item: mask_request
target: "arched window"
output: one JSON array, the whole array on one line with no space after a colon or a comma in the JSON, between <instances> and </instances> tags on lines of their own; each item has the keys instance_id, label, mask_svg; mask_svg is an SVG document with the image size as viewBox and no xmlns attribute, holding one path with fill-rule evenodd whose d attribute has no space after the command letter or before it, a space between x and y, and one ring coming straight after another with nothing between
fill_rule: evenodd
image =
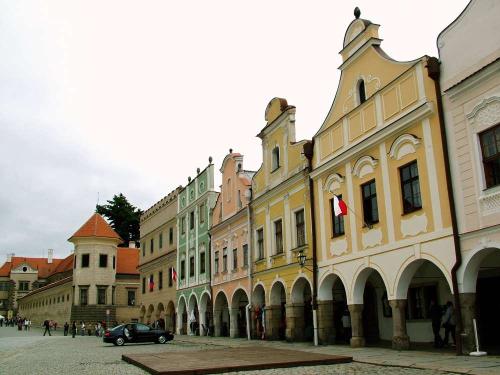
<instances>
[{"instance_id":1,"label":"arched window","mask_svg":"<svg viewBox=\"0 0 500 375\"><path fill-rule=\"evenodd\" d=\"M365 102L366 100L365 85L363 80L361 79L358 83L358 88L359 104L361 104Z\"/></svg>"}]
</instances>

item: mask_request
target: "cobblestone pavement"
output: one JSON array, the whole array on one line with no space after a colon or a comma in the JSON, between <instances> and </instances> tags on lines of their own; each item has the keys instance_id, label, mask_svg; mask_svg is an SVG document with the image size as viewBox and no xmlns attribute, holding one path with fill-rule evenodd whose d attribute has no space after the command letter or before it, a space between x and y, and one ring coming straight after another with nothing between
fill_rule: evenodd
<instances>
[{"instance_id":1,"label":"cobblestone pavement","mask_svg":"<svg viewBox=\"0 0 500 375\"><path fill-rule=\"evenodd\" d=\"M225 347L249 344L244 340L195 338L184 336L176 336L174 341L165 345L153 344L140 344L118 347L108 344L104 344L100 338L78 336L74 339L63 336L60 329L50 337L42 337L42 329L34 329L30 332L20 332L15 328L0 327L0 374L19 375L27 374L46 375L78 374L107 375L117 374L124 375L147 374L142 370L121 360L121 355L127 353L151 353L169 351L200 350L217 347ZM402 375L442 375L446 373L432 368L424 370L400 367L390 367L363 363L339 364L338 365L305 367L239 372L234 374L246 375L325 374L367 374ZM333 347L314 348L305 344L265 343L265 345L287 347L302 350L312 350L320 352L334 352Z\"/></svg>"}]
</instances>

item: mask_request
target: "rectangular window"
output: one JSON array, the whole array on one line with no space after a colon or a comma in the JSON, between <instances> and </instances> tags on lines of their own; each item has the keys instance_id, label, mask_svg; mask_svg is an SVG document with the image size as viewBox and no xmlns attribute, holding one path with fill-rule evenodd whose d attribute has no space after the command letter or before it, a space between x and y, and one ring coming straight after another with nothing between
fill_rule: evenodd
<instances>
[{"instance_id":1,"label":"rectangular window","mask_svg":"<svg viewBox=\"0 0 500 375\"><path fill-rule=\"evenodd\" d=\"M181 263L180 275L180 279L183 280L185 279L185 260L182 260Z\"/></svg>"},{"instance_id":2,"label":"rectangular window","mask_svg":"<svg viewBox=\"0 0 500 375\"><path fill-rule=\"evenodd\" d=\"M257 240L258 260L260 260L264 258L264 242L263 229L258 229L257 232Z\"/></svg>"},{"instance_id":3,"label":"rectangular window","mask_svg":"<svg viewBox=\"0 0 500 375\"><path fill-rule=\"evenodd\" d=\"M295 212L296 237L296 246L299 247L304 246L306 241L305 240L305 227L304 214L304 210L302 209L300 210Z\"/></svg>"},{"instance_id":4,"label":"rectangular window","mask_svg":"<svg viewBox=\"0 0 500 375\"><path fill-rule=\"evenodd\" d=\"M371 181L361 185L363 204L363 216L365 224L370 225L376 223L379 221L377 200L375 180Z\"/></svg>"},{"instance_id":5,"label":"rectangular window","mask_svg":"<svg viewBox=\"0 0 500 375\"><path fill-rule=\"evenodd\" d=\"M242 207L241 192L239 189L237 193L238 197L238 208L241 209Z\"/></svg>"},{"instance_id":6,"label":"rectangular window","mask_svg":"<svg viewBox=\"0 0 500 375\"><path fill-rule=\"evenodd\" d=\"M334 200L330 198L330 204L332 223L332 237L336 237L339 236L344 235L344 216L342 215L337 216L335 215L334 204ZM342 199L342 195L338 195L338 199Z\"/></svg>"},{"instance_id":7,"label":"rectangular window","mask_svg":"<svg viewBox=\"0 0 500 375\"><path fill-rule=\"evenodd\" d=\"M408 300L407 298L408 307L407 309L408 319L431 319L430 312L430 304L431 300L437 301L437 285L427 285L425 286L410 286L408 290Z\"/></svg>"},{"instance_id":8,"label":"rectangular window","mask_svg":"<svg viewBox=\"0 0 500 375\"><path fill-rule=\"evenodd\" d=\"M112 296L111 294L112 299L111 304L114 305L116 304L115 297L115 286L112 286Z\"/></svg>"},{"instance_id":9,"label":"rectangular window","mask_svg":"<svg viewBox=\"0 0 500 375\"><path fill-rule=\"evenodd\" d=\"M88 289L86 288L80 288L80 305L82 306L86 306L88 303Z\"/></svg>"},{"instance_id":10,"label":"rectangular window","mask_svg":"<svg viewBox=\"0 0 500 375\"><path fill-rule=\"evenodd\" d=\"M154 250L154 238L151 238L150 243L150 253L152 254Z\"/></svg>"},{"instance_id":11,"label":"rectangular window","mask_svg":"<svg viewBox=\"0 0 500 375\"><path fill-rule=\"evenodd\" d=\"M181 229L181 234L184 235L185 233L185 217L183 217L185 216L181 217L180 223Z\"/></svg>"},{"instance_id":12,"label":"rectangular window","mask_svg":"<svg viewBox=\"0 0 500 375\"><path fill-rule=\"evenodd\" d=\"M227 248L223 248L223 272L227 272Z\"/></svg>"},{"instance_id":13,"label":"rectangular window","mask_svg":"<svg viewBox=\"0 0 500 375\"><path fill-rule=\"evenodd\" d=\"M214 272L215 274L219 273L219 251L216 251L214 257Z\"/></svg>"},{"instance_id":14,"label":"rectangular window","mask_svg":"<svg viewBox=\"0 0 500 375\"><path fill-rule=\"evenodd\" d=\"M107 261L108 257L107 254L99 254L99 267L102 268L107 268Z\"/></svg>"},{"instance_id":15,"label":"rectangular window","mask_svg":"<svg viewBox=\"0 0 500 375\"><path fill-rule=\"evenodd\" d=\"M114 255L112 260L113 262L113 269L115 269L116 265L116 259Z\"/></svg>"},{"instance_id":16,"label":"rectangular window","mask_svg":"<svg viewBox=\"0 0 500 375\"><path fill-rule=\"evenodd\" d=\"M142 255L144 258L146 251L146 244L144 241L141 245L142 251Z\"/></svg>"},{"instance_id":17,"label":"rectangular window","mask_svg":"<svg viewBox=\"0 0 500 375\"><path fill-rule=\"evenodd\" d=\"M145 294L146 290L146 279L144 278L142 278L142 294Z\"/></svg>"},{"instance_id":18,"label":"rectangular window","mask_svg":"<svg viewBox=\"0 0 500 375\"><path fill-rule=\"evenodd\" d=\"M483 167L485 176L486 188L489 188L500 184L500 123L494 127L487 130L479 134L482 155Z\"/></svg>"},{"instance_id":19,"label":"rectangular window","mask_svg":"<svg viewBox=\"0 0 500 375\"><path fill-rule=\"evenodd\" d=\"M190 221L189 226L190 224L190 230L193 230L195 226L195 216L194 211L191 211L190 214Z\"/></svg>"},{"instance_id":20,"label":"rectangular window","mask_svg":"<svg viewBox=\"0 0 500 375\"><path fill-rule=\"evenodd\" d=\"M97 304L101 305L105 305L106 303L106 292L107 288L102 287L98 287Z\"/></svg>"},{"instance_id":21,"label":"rectangular window","mask_svg":"<svg viewBox=\"0 0 500 375\"><path fill-rule=\"evenodd\" d=\"M279 148L277 145L272 151L272 171L274 171L280 167L280 161Z\"/></svg>"},{"instance_id":22,"label":"rectangular window","mask_svg":"<svg viewBox=\"0 0 500 375\"><path fill-rule=\"evenodd\" d=\"M84 268L88 268L89 266L89 259L90 255L88 254L82 254L81 261L81 267Z\"/></svg>"},{"instance_id":23,"label":"rectangular window","mask_svg":"<svg viewBox=\"0 0 500 375\"><path fill-rule=\"evenodd\" d=\"M173 286L173 279L172 275L173 271L172 267L169 267L168 272L168 286L171 287Z\"/></svg>"},{"instance_id":24,"label":"rectangular window","mask_svg":"<svg viewBox=\"0 0 500 375\"><path fill-rule=\"evenodd\" d=\"M29 281L19 281L19 286L18 290L21 291L28 291L29 289Z\"/></svg>"},{"instance_id":25,"label":"rectangular window","mask_svg":"<svg viewBox=\"0 0 500 375\"><path fill-rule=\"evenodd\" d=\"M173 229L171 226L169 229L169 244L172 245L173 243L173 236L174 238L173 233L174 235Z\"/></svg>"},{"instance_id":26,"label":"rectangular window","mask_svg":"<svg viewBox=\"0 0 500 375\"><path fill-rule=\"evenodd\" d=\"M194 277L195 273L195 260L194 256L191 256L190 258L189 273L190 277Z\"/></svg>"},{"instance_id":27,"label":"rectangular window","mask_svg":"<svg viewBox=\"0 0 500 375\"><path fill-rule=\"evenodd\" d=\"M233 249L233 270L236 270L238 266L237 255L237 249Z\"/></svg>"},{"instance_id":28,"label":"rectangular window","mask_svg":"<svg viewBox=\"0 0 500 375\"><path fill-rule=\"evenodd\" d=\"M73 268L76 269L76 267L77 259L75 255L73 258Z\"/></svg>"},{"instance_id":29,"label":"rectangular window","mask_svg":"<svg viewBox=\"0 0 500 375\"><path fill-rule=\"evenodd\" d=\"M161 290L163 287L163 275L162 271L159 271L159 275L158 280L159 278L159 283L158 288Z\"/></svg>"},{"instance_id":30,"label":"rectangular window","mask_svg":"<svg viewBox=\"0 0 500 375\"><path fill-rule=\"evenodd\" d=\"M282 226L282 220L278 220L274 222L275 238L275 250L276 254L277 254L283 253L283 245Z\"/></svg>"},{"instance_id":31,"label":"rectangular window","mask_svg":"<svg viewBox=\"0 0 500 375\"><path fill-rule=\"evenodd\" d=\"M200 274L204 274L205 272L205 265L206 263L205 252L201 252L200 255Z\"/></svg>"},{"instance_id":32,"label":"rectangular window","mask_svg":"<svg viewBox=\"0 0 500 375\"><path fill-rule=\"evenodd\" d=\"M135 296L135 290L128 290L127 293L127 302L128 306L135 306L136 297Z\"/></svg>"},{"instance_id":33,"label":"rectangular window","mask_svg":"<svg viewBox=\"0 0 500 375\"><path fill-rule=\"evenodd\" d=\"M403 212L404 214L412 212L422 208L421 196L419 182L419 176L417 162L415 161L400 168L401 189L402 193L403 203Z\"/></svg>"},{"instance_id":34,"label":"rectangular window","mask_svg":"<svg viewBox=\"0 0 500 375\"><path fill-rule=\"evenodd\" d=\"M243 265L244 267L248 267L248 246L249 245L245 244L243 246Z\"/></svg>"},{"instance_id":35,"label":"rectangular window","mask_svg":"<svg viewBox=\"0 0 500 375\"><path fill-rule=\"evenodd\" d=\"M202 203L200 206L199 211L200 223L204 223L205 222L206 208L205 203Z\"/></svg>"},{"instance_id":36,"label":"rectangular window","mask_svg":"<svg viewBox=\"0 0 500 375\"><path fill-rule=\"evenodd\" d=\"M163 247L163 235L162 231L159 235L159 249L162 249Z\"/></svg>"}]
</instances>

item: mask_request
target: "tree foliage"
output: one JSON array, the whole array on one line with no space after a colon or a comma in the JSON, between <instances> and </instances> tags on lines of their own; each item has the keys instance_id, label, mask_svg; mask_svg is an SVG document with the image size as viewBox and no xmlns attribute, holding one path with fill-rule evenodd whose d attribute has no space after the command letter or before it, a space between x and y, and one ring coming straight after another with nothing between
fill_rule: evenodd
<instances>
[{"instance_id":1,"label":"tree foliage","mask_svg":"<svg viewBox=\"0 0 500 375\"><path fill-rule=\"evenodd\" d=\"M122 193L118 195L114 195L112 199L107 201L107 204L103 205L96 205L96 212L104 216L109 220L110 224L124 241L125 242L121 246L128 246L129 241L139 241L140 237L140 217L143 211L132 205Z\"/></svg>"}]
</instances>

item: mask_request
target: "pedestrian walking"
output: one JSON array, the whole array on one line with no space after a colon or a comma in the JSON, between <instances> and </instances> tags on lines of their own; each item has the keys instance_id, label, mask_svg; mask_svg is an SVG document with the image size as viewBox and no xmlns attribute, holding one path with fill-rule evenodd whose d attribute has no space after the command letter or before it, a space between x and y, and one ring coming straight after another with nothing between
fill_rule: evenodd
<instances>
[{"instance_id":1,"label":"pedestrian walking","mask_svg":"<svg viewBox=\"0 0 500 375\"><path fill-rule=\"evenodd\" d=\"M74 339L77 332L77 328L75 320L74 322L73 320L71 328L72 334L72 339L73 337Z\"/></svg>"},{"instance_id":2,"label":"pedestrian walking","mask_svg":"<svg viewBox=\"0 0 500 375\"><path fill-rule=\"evenodd\" d=\"M50 324L49 320L45 320L44 323L45 330L43 336L45 336L48 331L49 336L51 336L50 328Z\"/></svg>"},{"instance_id":3,"label":"pedestrian walking","mask_svg":"<svg viewBox=\"0 0 500 375\"><path fill-rule=\"evenodd\" d=\"M80 331L81 336L85 336L85 324L82 320L81 323L80 327L81 331L81 333Z\"/></svg>"},{"instance_id":4,"label":"pedestrian walking","mask_svg":"<svg viewBox=\"0 0 500 375\"><path fill-rule=\"evenodd\" d=\"M449 341L449 337L451 333L451 335L453 342L452 346L456 346L456 342L455 331L456 325L455 312L453 304L451 301L448 301L446 305L446 309L445 313L443 317L443 327L445 330L444 345L447 346Z\"/></svg>"},{"instance_id":5,"label":"pedestrian walking","mask_svg":"<svg viewBox=\"0 0 500 375\"><path fill-rule=\"evenodd\" d=\"M437 304L435 300L431 300L430 305L429 311L431 319L433 333L434 335L434 348L441 348L443 345L443 341L440 334L442 311L441 307Z\"/></svg>"},{"instance_id":6,"label":"pedestrian walking","mask_svg":"<svg viewBox=\"0 0 500 375\"><path fill-rule=\"evenodd\" d=\"M68 335L69 325L66 321L64 325L64 336L67 336Z\"/></svg>"}]
</instances>

